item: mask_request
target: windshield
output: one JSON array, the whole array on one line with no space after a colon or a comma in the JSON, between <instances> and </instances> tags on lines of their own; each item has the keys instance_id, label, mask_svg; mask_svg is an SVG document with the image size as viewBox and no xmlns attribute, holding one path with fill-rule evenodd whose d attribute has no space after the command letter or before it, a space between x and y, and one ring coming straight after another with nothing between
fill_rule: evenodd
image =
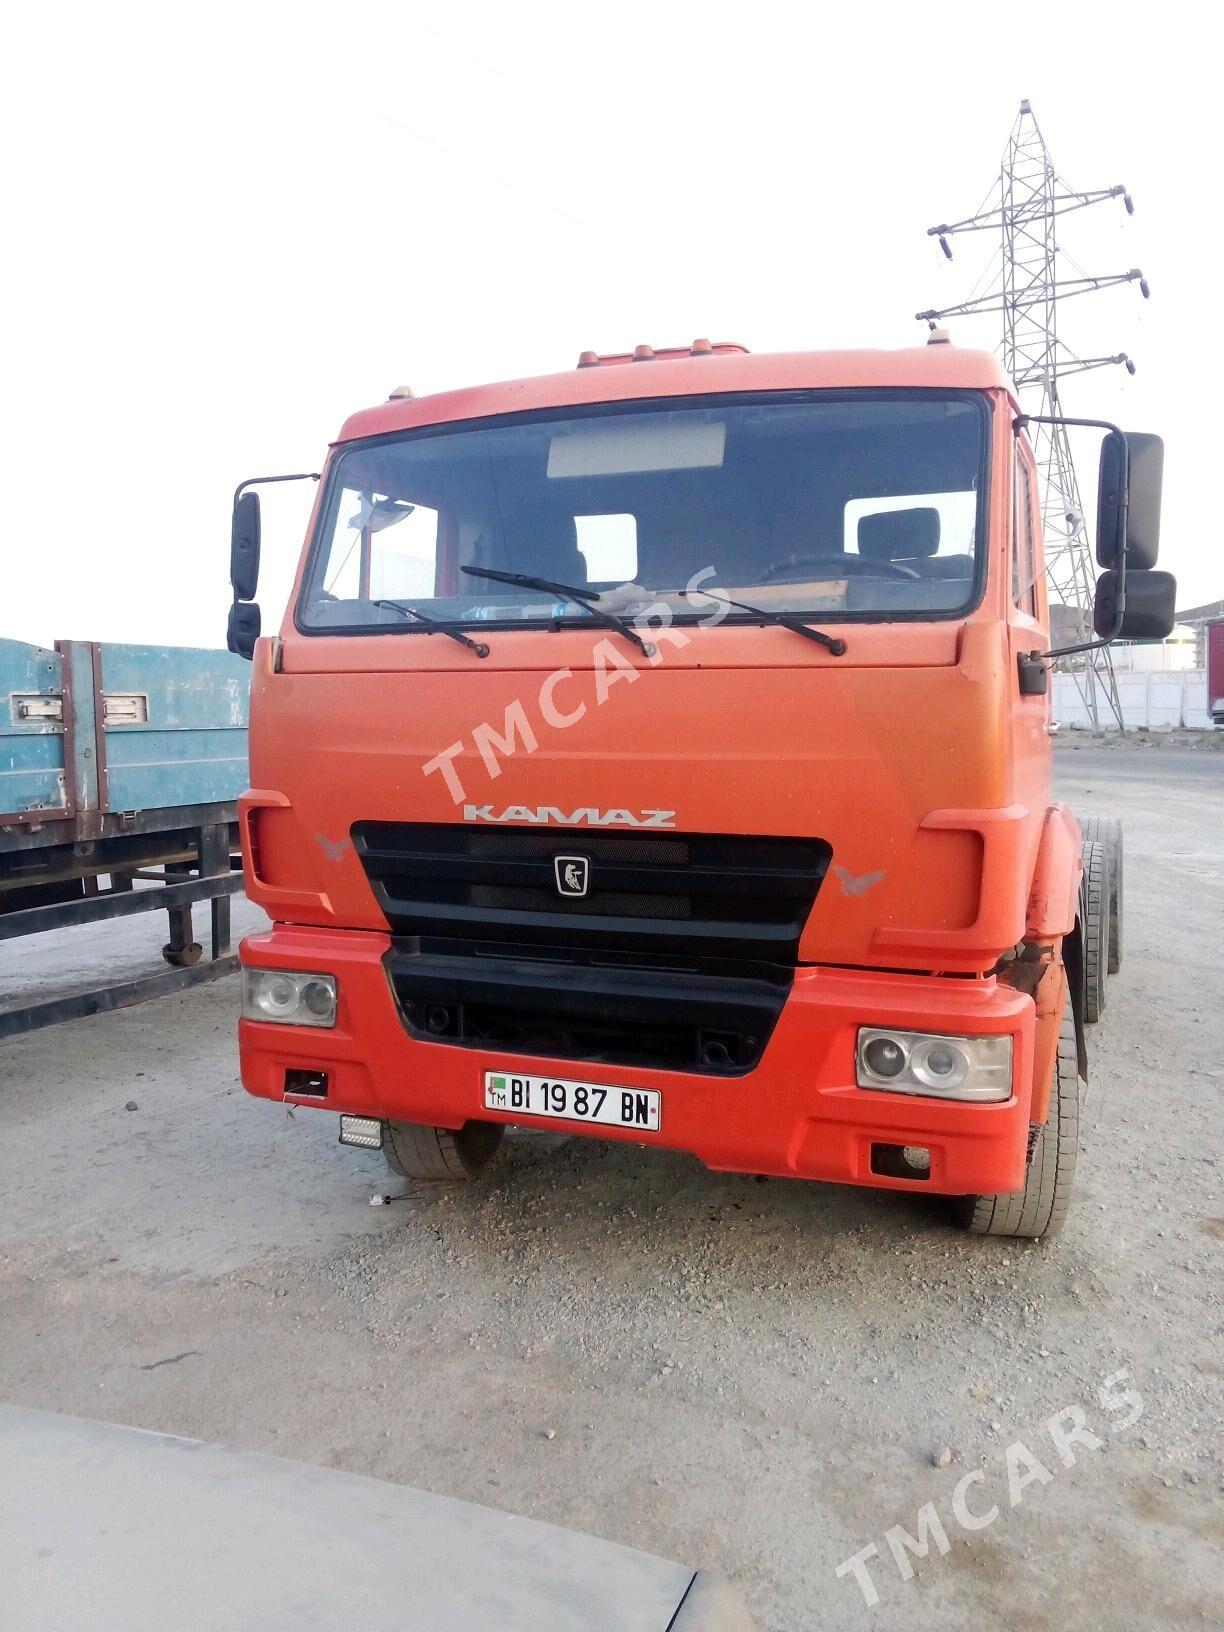
<instances>
[{"instance_id":1,"label":"windshield","mask_svg":"<svg viewBox=\"0 0 1224 1632\"><path fill-rule=\"evenodd\" d=\"M590 412L425 431L353 445L332 462L327 499L298 610L299 627L322 631L374 627L426 632L385 603L400 600L436 621L484 625L589 620L584 608L543 591L466 576L464 565L533 576L601 595L601 606L630 615L636 602L667 601L678 617L707 615L713 603L684 599L685 586L719 590L763 609L824 616L916 616L956 612L973 601L986 424L984 398L926 393L871 394L612 405Z\"/></svg>"}]
</instances>

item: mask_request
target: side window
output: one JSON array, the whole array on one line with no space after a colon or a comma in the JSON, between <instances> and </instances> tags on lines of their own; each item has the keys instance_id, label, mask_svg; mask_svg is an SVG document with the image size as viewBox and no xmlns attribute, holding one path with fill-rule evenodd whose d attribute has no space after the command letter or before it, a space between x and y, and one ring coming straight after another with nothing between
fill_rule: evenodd
<instances>
[{"instance_id":1,"label":"side window","mask_svg":"<svg viewBox=\"0 0 1224 1632\"><path fill-rule=\"evenodd\" d=\"M435 566L439 517L435 509L347 489L340 493L336 527L322 578L322 588L328 598L345 601L368 600L376 598L428 598L434 594Z\"/></svg>"},{"instance_id":2,"label":"side window","mask_svg":"<svg viewBox=\"0 0 1224 1632\"><path fill-rule=\"evenodd\" d=\"M1013 503L1012 593L1017 608L1036 617L1036 567L1031 477L1028 468L1017 448L1014 468Z\"/></svg>"},{"instance_id":3,"label":"side window","mask_svg":"<svg viewBox=\"0 0 1224 1632\"><path fill-rule=\"evenodd\" d=\"M373 597L410 600L431 598L435 595L436 559L438 551L439 513L433 509L417 503L409 512L372 535L371 592Z\"/></svg>"},{"instance_id":4,"label":"side window","mask_svg":"<svg viewBox=\"0 0 1224 1632\"><path fill-rule=\"evenodd\" d=\"M626 584L634 581L638 572L637 521L632 514L612 513L600 515L582 515L575 517L577 547L585 559L588 583Z\"/></svg>"}]
</instances>

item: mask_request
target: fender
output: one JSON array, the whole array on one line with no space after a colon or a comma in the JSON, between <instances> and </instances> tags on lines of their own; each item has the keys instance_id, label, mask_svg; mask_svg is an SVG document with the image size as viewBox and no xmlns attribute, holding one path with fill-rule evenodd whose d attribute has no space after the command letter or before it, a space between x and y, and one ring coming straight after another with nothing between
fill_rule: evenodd
<instances>
[{"instance_id":1,"label":"fender","mask_svg":"<svg viewBox=\"0 0 1224 1632\"><path fill-rule=\"evenodd\" d=\"M1029 1121L1035 1126L1044 1124L1048 1118L1050 1097L1063 1015L1069 996L1069 985L1066 971L1060 961L1047 964L1034 994L1036 1017L1034 1035L1032 1094Z\"/></svg>"},{"instance_id":2,"label":"fender","mask_svg":"<svg viewBox=\"0 0 1224 1632\"><path fill-rule=\"evenodd\" d=\"M1082 837L1076 818L1064 804L1053 804L1047 811L1028 897L1025 939L1030 942L1050 941L1070 934L1076 923L1079 886L1082 873Z\"/></svg>"}]
</instances>

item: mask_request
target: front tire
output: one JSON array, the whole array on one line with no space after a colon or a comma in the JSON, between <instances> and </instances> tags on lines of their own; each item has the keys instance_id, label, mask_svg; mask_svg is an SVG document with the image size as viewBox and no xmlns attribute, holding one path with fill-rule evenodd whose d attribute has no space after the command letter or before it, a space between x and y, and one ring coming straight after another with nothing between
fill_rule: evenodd
<instances>
[{"instance_id":1,"label":"front tire","mask_svg":"<svg viewBox=\"0 0 1224 1632\"><path fill-rule=\"evenodd\" d=\"M388 1164L397 1175L408 1180L454 1183L469 1182L482 1176L494 1159L505 1132L503 1124L470 1121L457 1130L389 1120L384 1125L384 1155Z\"/></svg>"},{"instance_id":2,"label":"front tire","mask_svg":"<svg viewBox=\"0 0 1224 1632\"><path fill-rule=\"evenodd\" d=\"M1068 993L1060 1030L1046 1123L1038 1130L1023 1189L1018 1193L963 1197L959 1222L971 1234L1036 1239L1053 1236L1061 1229L1070 1204L1077 1161L1081 1086L1074 1017Z\"/></svg>"}]
</instances>

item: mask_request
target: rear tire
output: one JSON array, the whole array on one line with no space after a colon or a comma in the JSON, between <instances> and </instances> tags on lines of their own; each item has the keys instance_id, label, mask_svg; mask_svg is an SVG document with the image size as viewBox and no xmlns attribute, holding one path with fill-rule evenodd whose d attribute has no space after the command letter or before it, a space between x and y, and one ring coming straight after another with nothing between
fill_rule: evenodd
<instances>
[{"instance_id":1,"label":"rear tire","mask_svg":"<svg viewBox=\"0 0 1224 1632\"><path fill-rule=\"evenodd\" d=\"M1098 1022L1106 1008L1109 940L1110 867L1108 847L1103 841L1084 842L1080 911L1083 950L1084 1020L1088 1025Z\"/></svg>"},{"instance_id":2,"label":"rear tire","mask_svg":"<svg viewBox=\"0 0 1224 1632\"><path fill-rule=\"evenodd\" d=\"M1121 967L1123 946L1124 866L1123 830L1121 822L1114 818L1095 816L1086 819L1081 825L1084 842L1104 842L1108 851L1110 879L1108 950L1108 972L1115 975Z\"/></svg>"},{"instance_id":3,"label":"rear tire","mask_svg":"<svg viewBox=\"0 0 1224 1632\"><path fill-rule=\"evenodd\" d=\"M1046 1124L1037 1132L1023 1190L1014 1194L963 1197L959 1222L972 1234L1037 1239L1056 1235L1063 1225L1072 1195L1077 1158L1081 1083L1072 1003L1068 994L1061 1025Z\"/></svg>"},{"instance_id":4,"label":"rear tire","mask_svg":"<svg viewBox=\"0 0 1224 1632\"><path fill-rule=\"evenodd\" d=\"M384 1124L384 1154L388 1164L396 1174L405 1179L434 1182L467 1182L478 1178L488 1169L501 1143L505 1130L502 1124L472 1121L455 1130L405 1122L389 1121Z\"/></svg>"}]
</instances>

